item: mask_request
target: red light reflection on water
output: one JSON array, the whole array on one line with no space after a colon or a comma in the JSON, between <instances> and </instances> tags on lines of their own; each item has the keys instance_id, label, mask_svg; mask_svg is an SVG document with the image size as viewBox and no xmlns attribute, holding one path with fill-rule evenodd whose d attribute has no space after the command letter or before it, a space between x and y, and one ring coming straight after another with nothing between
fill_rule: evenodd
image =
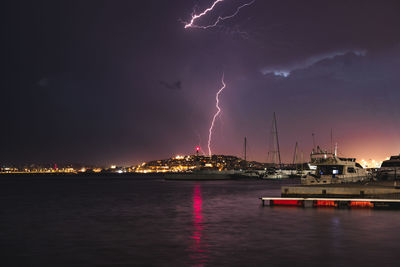
<instances>
[{"instance_id":1,"label":"red light reflection on water","mask_svg":"<svg viewBox=\"0 0 400 267\"><path fill-rule=\"evenodd\" d=\"M193 230L191 237L193 244L191 248L191 252L192 252L191 256L192 260L196 263L192 266L202 266L206 263L207 259L207 254L206 245L204 241L203 231L204 225L204 219L202 211L202 199L201 188L199 184L196 184L194 188L193 199L193 218L192 222Z\"/></svg>"}]
</instances>

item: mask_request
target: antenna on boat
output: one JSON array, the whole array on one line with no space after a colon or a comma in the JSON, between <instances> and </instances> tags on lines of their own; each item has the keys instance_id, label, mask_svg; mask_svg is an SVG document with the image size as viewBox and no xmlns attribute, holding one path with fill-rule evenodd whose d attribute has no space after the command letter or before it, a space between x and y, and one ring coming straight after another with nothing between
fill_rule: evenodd
<instances>
[{"instance_id":1,"label":"antenna on boat","mask_svg":"<svg viewBox=\"0 0 400 267\"><path fill-rule=\"evenodd\" d=\"M337 149L338 145L336 142L335 147L334 156L337 156Z\"/></svg>"},{"instance_id":2,"label":"antenna on boat","mask_svg":"<svg viewBox=\"0 0 400 267\"><path fill-rule=\"evenodd\" d=\"M333 153L333 129L331 128L330 136L331 142L330 153Z\"/></svg>"},{"instance_id":3,"label":"antenna on boat","mask_svg":"<svg viewBox=\"0 0 400 267\"><path fill-rule=\"evenodd\" d=\"M313 143L313 152L315 152L315 135L316 134L312 133Z\"/></svg>"}]
</instances>

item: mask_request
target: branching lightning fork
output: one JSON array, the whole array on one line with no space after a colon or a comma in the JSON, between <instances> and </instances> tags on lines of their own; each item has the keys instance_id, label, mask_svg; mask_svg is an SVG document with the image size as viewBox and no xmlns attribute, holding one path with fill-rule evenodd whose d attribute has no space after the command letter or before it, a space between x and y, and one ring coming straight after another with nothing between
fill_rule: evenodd
<instances>
[{"instance_id":1,"label":"branching lightning fork","mask_svg":"<svg viewBox=\"0 0 400 267\"><path fill-rule=\"evenodd\" d=\"M215 0L211 6L203 11L202 13L196 14L193 13L190 22L184 22L185 25L184 28L195 28L206 29L211 28L217 26L218 23L227 19L233 18L233 17L237 15L242 8L248 6L252 5L256 0L253 0L238 7L237 7L236 11L232 14L227 16L219 16L215 22L211 24L204 26L194 24L196 20L202 17L214 9L214 8L219 2L223 2L225 0Z\"/></svg>"}]
</instances>

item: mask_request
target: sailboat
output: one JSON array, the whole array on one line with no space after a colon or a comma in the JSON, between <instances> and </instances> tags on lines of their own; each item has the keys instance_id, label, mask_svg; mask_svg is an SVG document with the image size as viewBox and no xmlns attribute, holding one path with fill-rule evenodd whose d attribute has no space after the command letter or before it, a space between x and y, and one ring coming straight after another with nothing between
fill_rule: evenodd
<instances>
[{"instance_id":1,"label":"sailboat","mask_svg":"<svg viewBox=\"0 0 400 267\"><path fill-rule=\"evenodd\" d=\"M241 169L232 174L231 177L235 179L249 179L247 178L254 179L259 179L263 177L265 172L265 170L263 169L259 169L259 167L256 167L252 166L251 162L248 162L247 157L247 137L244 137L244 152L243 157L244 161L242 161L241 165Z\"/></svg>"},{"instance_id":2,"label":"sailboat","mask_svg":"<svg viewBox=\"0 0 400 267\"><path fill-rule=\"evenodd\" d=\"M272 167L267 168L263 177L261 178L266 179L278 179L289 178L289 174L284 172L282 169L282 165L280 151L279 143L278 130L276 116L275 112L273 113L272 128L271 135L270 150L268 153L268 160L272 163Z\"/></svg>"},{"instance_id":3,"label":"sailboat","mask_svg":"<svg viewBox=\"0 0 400 267\"><path fill-rule=\"evenodd\" d=\"M293 178L299 178L304 177L311 172L311 171L308 164L303 162L303 153L301 150L301 159L300 159L298 154L299 152L298 143L296 140L294 151L292 165L292 167L290 171L290 177Z\"/></svg>"}]
</instances>

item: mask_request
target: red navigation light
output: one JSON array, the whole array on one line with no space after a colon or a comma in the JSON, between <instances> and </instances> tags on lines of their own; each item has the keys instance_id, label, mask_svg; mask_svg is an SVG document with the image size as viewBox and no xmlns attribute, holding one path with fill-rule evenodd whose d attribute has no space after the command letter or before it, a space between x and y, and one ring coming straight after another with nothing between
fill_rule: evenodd
<instances>
[{"instance_id":1,"label":"red navigation light","mask_svg":"<svg viewBox=\"0 0 400 267\"><path fill-rule=\"evenodd\" d=\"M200 147L198 145L196 148L196 151L199 151L200 149Z\"/></svg>"}]
</instances>

